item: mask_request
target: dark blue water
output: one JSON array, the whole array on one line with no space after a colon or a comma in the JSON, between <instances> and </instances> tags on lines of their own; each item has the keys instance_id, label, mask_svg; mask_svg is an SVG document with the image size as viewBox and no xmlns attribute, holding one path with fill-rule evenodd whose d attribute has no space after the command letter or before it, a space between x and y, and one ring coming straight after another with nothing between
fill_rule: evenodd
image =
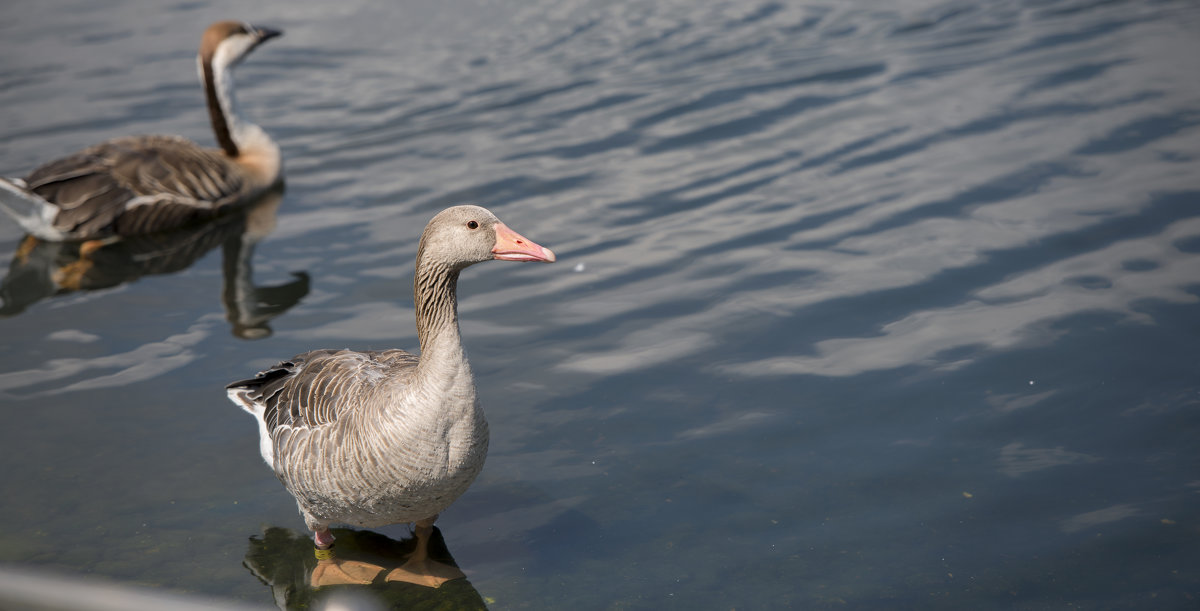
<instances>
[{"instance_id":1,"label":"dark blue water","mask_svg":"<svg viewBox=\"0 0 1200 611\"><path fill-rule=\"evenodd\" d=\"M600 2L490 3L459 0L387 6L347 3L33 3L6 4L0 43L0 174L20 176L41 162L115 135L167 131L211 143L192 60L206 23L233 16L286 29L237 71L241 106L282 144L288 184L280 199L205 232L121 247L85 270L70 249L25 250L15 224L0 222L0 259L33 261L6 272L0 328L0 443L5 449L0 562L52 572L259 603L309 604L302 576L313 561L294 503L259 459L254 423L224 398L223 385L297 352L323 347L416 349L410 284L417 237L429 217L450 204L477 202L560 256L553 267L487 263L465 273L459 289L465 339L492 428L491 454L480 481L438 521L446 549L469 580L435 592L373 588L393 604L536 609L921 609L1196 608L1200 603L1200 303L1200 12L1194 2L904 2L875 7L842 3ZM410 544L406 527L338 533L344 549L385 565Z\"/></svg>"}]
</instances>

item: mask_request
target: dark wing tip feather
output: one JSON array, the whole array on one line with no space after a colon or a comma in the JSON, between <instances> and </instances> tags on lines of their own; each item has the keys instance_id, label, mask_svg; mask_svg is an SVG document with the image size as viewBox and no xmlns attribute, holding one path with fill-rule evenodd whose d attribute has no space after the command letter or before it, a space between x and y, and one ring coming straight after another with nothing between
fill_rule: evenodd
<instances>
[{"instance_id":1,"label":"dark wing tip feather","mask_svg":"<svg viewBox=\"0 0 1200 611\"><path fill-rule=\"evenodd\" d=\"M292 375L295 371L295 364L289 361L284 361L256 374L255 377L241 380L228 384L225 388L228 390L236 389L257 390L277 380Z\"/></svg>"}]
</instances>

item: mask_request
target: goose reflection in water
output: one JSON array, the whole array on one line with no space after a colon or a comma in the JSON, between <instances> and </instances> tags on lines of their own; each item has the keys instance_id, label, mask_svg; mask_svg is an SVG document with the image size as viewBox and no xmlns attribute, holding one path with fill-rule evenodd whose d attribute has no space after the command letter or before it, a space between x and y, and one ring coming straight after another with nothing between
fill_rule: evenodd
<instances>
[{"instance_id":1,"label":"goose reflection in water","mask_svg":"<svg viewBox=\"0 0 1200 611\"><path fill-rule=\"evenodd\" d=\"M327 573L322 569L333 563L331 558L315 556L311 536L281 527L267 527L261 535L251 537L243 565L271 589L275 604L281 609L326 608L323 603L334 599L355 601L352 608L373 610L425 608L486 609L485 601L466 578L453 579L434 589L389 578L395 569L403 564L416 547L415 537L397 541L377 532L364 530L333 529L337 541L334 551L343 570L351 564L356 570ZM429 554L432 559L452 566L456 565L438 529L434 527L429 543Z\"/></svg>"},{"instance_id":2,"label":"goose reflection in water","mask_svg":"<svg viewBox=\"0 0 1200 611\"><path fill-rule=\"evenodd\" d=\"M0 316L15 316L40 300L81 291L94 291L132 282L144 276L174 273L186 269L218 245L222 247L223 261L222 301L234 335L244 339L258 339L272 335L268 322L295 305L309 292L310 280L306 272L293 272L293 280L274 286L257 286L253 284L251 264L254 246L274 229L276 212L284 192L279 186L245 208L219 217L207 223L168 232L87 242L47 242L30 235L20 243L11 261L8 273L0 284Z\"/></svg>"}]
</instances>

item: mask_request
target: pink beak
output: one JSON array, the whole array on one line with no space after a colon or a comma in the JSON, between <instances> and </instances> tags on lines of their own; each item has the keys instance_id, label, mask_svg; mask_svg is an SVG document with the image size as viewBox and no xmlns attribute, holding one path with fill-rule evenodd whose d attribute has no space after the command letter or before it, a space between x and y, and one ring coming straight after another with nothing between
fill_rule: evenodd
<instances>
[{"instance_id":1,"label":"pink beak","mask_svg":"<svg viewBox=\"0 0 1200 611\"><path fill-rule=\"evenodd\" d=\"M492 251L495 260L528 261L555 262L556 257L552 251L531 241L512 230L501 222L497 222L494 226L496 241Z\"/></svg>"}]
</instances>

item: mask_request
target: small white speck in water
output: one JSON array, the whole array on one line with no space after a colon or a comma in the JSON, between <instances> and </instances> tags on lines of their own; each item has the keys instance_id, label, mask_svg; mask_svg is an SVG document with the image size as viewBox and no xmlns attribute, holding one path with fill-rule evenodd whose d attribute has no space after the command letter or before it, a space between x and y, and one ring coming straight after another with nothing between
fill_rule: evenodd
<instances>
[{"instance_id":1,"label":"small white speck in water","mask_svg":"<svg viewBox=\"0 0 1200 611\"><path fill-rule=\"evenodd\" d=\"M1028 384L1032 386L1033 385L1035 384L1035 381L1033 380L1029 380Z\"/></svg>"},{"instance_id":2,"label":"small white speck in water","mask_svg":"<svg viewBox=\"0 0 1200 611\"><path fill-rule=\"evenodd\" d=\"M585 271L586 267L584 262L579 262L581 263L578 263L574 266L573 271L578 273L581 272Z\"/></svg>"}]
</instances>

